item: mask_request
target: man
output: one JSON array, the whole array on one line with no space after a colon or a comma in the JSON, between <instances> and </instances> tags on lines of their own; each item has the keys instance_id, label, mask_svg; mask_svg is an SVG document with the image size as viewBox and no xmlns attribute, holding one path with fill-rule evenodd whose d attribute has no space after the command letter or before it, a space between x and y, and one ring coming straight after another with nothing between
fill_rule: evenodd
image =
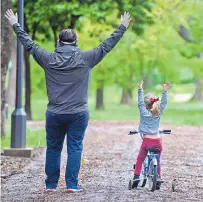
<instances>
[{"instance_id":1,"label":"man","mask_svg":"<svg viewBox=\"0 0 203 202\"><path fill-rule=\"evenodd\" d=\"M23 30L17 22L17 18L14 14L12 10L7 10L5 17L8 19L14 30L18 38L26 50L30 52L38 64L44 69L46 80L47 92L49 101L46 116L46 133L47 145L45 170L47 178L46 179L46 192L51 192L56 191L57 186L60 175L60 167L61 153L65 136L67 133L67 149L68 157L66 169L66 174L65 178L67 187L66 192L78 192L83 191L82 187L78 185L78 175L80 167L83 145L83 140L86 129L88 125L89 116L88 107L88 89L91 69L100 62L108 52L110 52L121 38L129 25L130 21L130 14L126 12L121 17L121 26L112 33L110 37L105 40L95 49L88 51L81 51L77 46L77 34L71 29L65 29L60 32L59 37L58 45L55 52L49 52L44 50L34 43L27 33Z\"/></svg>"}]
</instances>

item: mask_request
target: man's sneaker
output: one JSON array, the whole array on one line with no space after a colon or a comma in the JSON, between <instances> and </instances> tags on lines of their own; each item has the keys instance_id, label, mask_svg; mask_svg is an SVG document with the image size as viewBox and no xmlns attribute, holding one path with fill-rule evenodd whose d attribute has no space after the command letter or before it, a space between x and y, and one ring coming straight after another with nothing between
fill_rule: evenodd
<instances>
[{"instance_id":1,"label":"man's sneaker","mask_svg":"<svg viewBox=\"0 0 203 202\"><path fill-rule=\"evenodd\" d=\"M161 185L164 181L162 179L158 179L157 181L156 188L158 190L160 190Z\"/></svg>"},{"instance_id":2,"label":"man's sneaker","mask_svg":"<svg viewBox=\"0 0 203 202\"><path fill-rule=\"evenodd\" d=\"M137 188L138 185L140 181L139 176L140 175L134 175L133 181L132 188Z\"/></svg>"},{"instance_id":3,"label":"man's sneaker","mask_svg":"<svg viewBox=\"0 0 203 202\"><path fill-rule=\"evenodd\" d=\"M73 193L82 192L83 190L83 188L79 185L77 186L73 186L66 189L66 192L69 193Z\"/></svg>"},{"instance_id":4,"label":"man's sneaker","mask_svg":"<svg viewBox=\"0 0 203 202\"><path fill-rule=\"evenodd\" d=\"M56 192L56 189L46 189L45 192L47 193Z\"/></svg>"}]
</instances>

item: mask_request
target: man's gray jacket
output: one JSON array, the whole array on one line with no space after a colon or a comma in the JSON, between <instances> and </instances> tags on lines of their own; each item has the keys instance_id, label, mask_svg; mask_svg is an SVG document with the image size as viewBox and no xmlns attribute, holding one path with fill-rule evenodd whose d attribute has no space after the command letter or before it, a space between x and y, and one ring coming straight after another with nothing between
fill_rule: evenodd
<instances>
[{"instance_id":1,"label":"man's gray jacket","mask_svg":"<svg viewBox=\"0 0 203 202\"><path fill-rule=\"evenodd\" d=\"M18 38L23 45L26 50L33 56L36 61L44 70L46 78L46 82L48 98L49 99L48 108L49 111L59 114L73 114L87 110L88 110L88 89L90 77L90 73L93 67L101 61L107 53L111 51L112 49L117 43L121 38L126 30L125 26L122 25L112 33L110 37L103 41L97 48L87 51L82 51L77 47L73 45L60 45L56 48L55 52L49 52L44 50L34 43L27 33L23 30L18 23L17 23L12 26Z\"/></svg>"}]
</instances>

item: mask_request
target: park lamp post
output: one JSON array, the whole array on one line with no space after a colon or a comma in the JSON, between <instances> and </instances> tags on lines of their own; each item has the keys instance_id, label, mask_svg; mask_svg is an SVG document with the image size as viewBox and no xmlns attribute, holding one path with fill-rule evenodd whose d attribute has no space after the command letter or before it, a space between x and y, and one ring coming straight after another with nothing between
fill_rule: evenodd
<instances>
[{"instance_id":1,"label":"park lamp post","mask_svg":"<svg viewBox=\"0 0 203 202\"><path fill-rule=\"evenodd\" d=\"M11 133L11 148L25 148L26 146L26 114L22 105L23 85L23 66L24 62L23 57L23 52L24 50L22 45L18 39L17 40L17 59L16 78L16 94L15 109L12 114ZM24 4L24 0L18 0L18 22L21 26L23 30L24 24L24 15L23 10Z\"/></svg>"}]
</instances>

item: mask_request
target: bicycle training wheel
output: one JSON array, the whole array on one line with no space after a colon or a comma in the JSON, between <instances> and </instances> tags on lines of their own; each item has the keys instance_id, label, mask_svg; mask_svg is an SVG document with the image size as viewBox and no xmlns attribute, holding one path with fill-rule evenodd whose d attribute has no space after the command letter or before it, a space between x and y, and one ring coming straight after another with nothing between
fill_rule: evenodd
<instances>
[{"instance_id":1,"label":"bicycle training wheel","mask_svg":"<svg viewBox=\"0 0 203 202\"><path fill-rule=\"evenodd\" d=\"M130 180L128 185L128 189L131 190L132 188L132 180Z\"/></svg>"}]
</instances>

